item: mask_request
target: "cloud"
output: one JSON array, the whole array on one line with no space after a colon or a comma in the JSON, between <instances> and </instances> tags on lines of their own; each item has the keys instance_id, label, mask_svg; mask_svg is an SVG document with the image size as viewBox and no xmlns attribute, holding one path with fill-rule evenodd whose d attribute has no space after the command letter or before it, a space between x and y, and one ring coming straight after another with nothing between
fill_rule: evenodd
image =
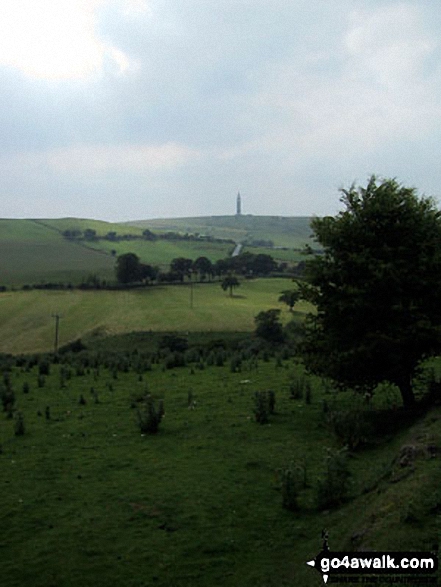
<instances>
[{"instance_id":1,"label":"cloud","mask_svg":"<svg viewBox=\"0 0 441 587\"><path fill-rule=\"evenodd\" d=\"M31 78L50 80L84 79L100 73L107 61L116 73L125 73L132 65L127 56L117 47L100 39L96 33L96 12L106 4L106 0L3 0L0 42L0 65L15 68ZM144 2L132 0L120 1L129 10L140 10Z\"/></svg>"},{"instance_id":2,"label":"cloud","mask_svg":"<svg viewBox=\"0 0 441 587\"><path fill-rule=\"evenodd\" d=\"M269 128L261 140L269 149L291 151L294 157L333 159L382 150L387 146L403 140L418 140L433 132L434 121L440 119L441 107L438 68L427 72L427 63L438 49L438 42L424 29L422 12L414 5L400 3L349 12L346 29L327 51L321 50L304 56L303 60L293 59L277 65L270 74L264 77L261 91L255 96L253 116L258 116L258 112L272 112Z\"/></svg>"},{"instance_id":3,"label":"cloud","mask_svg":"<svg viewBox=\"0 0 441 587\"><path fill-rule=\"evenodd\" d=\"M16 155L0 158L0 168L30 170L43 167L61 174L90 174L108 172L120 172L147 173L168 170L184 165L201 157L200 153L193 149L173 143L168 143L161 145L120 145L116 146L102 145L82 145L42 152L21 153Z\"/></svg>"},{"instance_id":4,"label":"cloud","mask_svg":"<svg viewBox=\"0 0 441 587\"><path fill-rule=\"evenodd\" d=\"M440 17L433 0L335 0L316 4L307 0L172 0L3 0L11 12L24 9L14 25L8 15L0 27L29 29L29 39L5 52L6 41L0 34L0 194L18 194L36 210L38 193L39 211L51 201L51 214L77 205L76 215L90 213L95 201L98 217L112 209L116 220L121 209L129 215L125 193L131 192L130 217L172 215L228 213L227 194L242 193L249 213L324 213L338 197L339 185L376 173L408 180L430 194L441 182L436 159L441 130ZM80 45L71 69L67 65L69 40ZM42 59L41 35L47 31L47 56ZM44 18L51 10L56 20Z\"/></svg>"}]
</instances>

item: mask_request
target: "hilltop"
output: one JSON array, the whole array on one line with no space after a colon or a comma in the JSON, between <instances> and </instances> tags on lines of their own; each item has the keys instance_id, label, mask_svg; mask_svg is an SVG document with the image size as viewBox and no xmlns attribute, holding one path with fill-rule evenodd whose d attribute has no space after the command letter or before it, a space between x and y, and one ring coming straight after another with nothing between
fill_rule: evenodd
<instances>
[{"instance_id":1,"label":"hilltop","mask_svg":"<svg viewBox=\"0 0 441 587\"><path fill-rule=\"evenodd\" d=\"M311 238L310 217L257 216L249 215L236 215L232 216L216 216L144 220L127 223L128 225L144 229L148 228L154 231L174 231L184 233L198 234L234 240L240 242L250 243L254 241L272 241L275 247L302 248L306 243L313 244Z\"/></svg>"}]
</instances>

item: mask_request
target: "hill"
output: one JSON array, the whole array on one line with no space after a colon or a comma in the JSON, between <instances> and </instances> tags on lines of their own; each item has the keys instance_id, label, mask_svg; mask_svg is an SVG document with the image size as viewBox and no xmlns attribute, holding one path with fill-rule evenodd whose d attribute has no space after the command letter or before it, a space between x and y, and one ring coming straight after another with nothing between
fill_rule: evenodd
<instances>
[{"instance_id":1,"label":"hill","mask_svg":"<svg viewBox=\"0 0 441 587\"><path fill-rule=\"evenodd\" d=\"M177 286L163 286L121 291L25 291L0 293L0 353L25 353L52 350L54 338L54 313L60 314L60 345L89 334L98 333L102 335L144 330L157 331L252 331L254 327L254 317L259 311L277 307L281 309L283 319L288 320L291 316L285 305L277 301L280 293L290 281L285 279L258 279L249 281L244 281L233 298L222 291L219 283L194 285L192 293L189 285ZM299 303L296 309L304 313L308 308L307 304ZM193 304L191 308L190 300L191 292Z\"/></svg>"},{"instance_id":2,"label":"hill","mask_svg":"<svg viewBox=\"0 0 441 587\"><path fill-rule=\"evenodd\" d=\"M60 282L78 284L92 274L106 280L114 280L115 256L129 252L137 253L142 262L166 267L174 257L185 257L195 259L200 256L207 256L212 262L230 255L233 245L231 241L249 243L245 250L270 254L280 261L298 261L300 257L299 249L310 241L309 217L293 218L257 216L220 216L210 217L140 221L131 223L111 223L97 220L73 218L47 219L0 220L0 285L17 286L46 282ZM179 233L179 238L159 238L155 240L144 240L141 233L147 228L158 234L169 232ZM65 238L66 232L76 232L82 234L87 230L95 233L95 238ZM212 238L180 238L187 233ZM268 247L271 241L276 248Z\"/></svg>"},{"instance_id":3,"label":"hill","mask_svg":"<svg viewBox=\"0 0 441 587\"><path fill-rule=\"evenodd\" d=\"M238 215L234 216L217 216L169 219L159 219L138 221L127 223L131 226L144 229L148 228L155 231L171 231L212 236L218 238L232 239L236 242L250 243L258 240L272 241L275 247L301 248L307 243L314 244L311 240L310 217L291 217L269 216Z\"/></svg>"},{"instance_id":4,"label":"hill","mask_svg":"<svg viewBox=\"0 0 441 587\"><path fill-rule=\"evenodd\" d=\"M365 558L365 551L431 552L439 542L441 491L440 480L441 420L440 406L393 430L398 414L391 407L390 390L383 389L369 407L349 393L332 394L322 380L306 376L295 359L243 357L241 372L231 370L229 361L239 353L218 346L193 348L186 356L187 366L171 368L168 355L153 363L149 354L119 353L115 338L110 353L83 352L64 356L60 364L32 356L3 372L5 380L13 386L15 411L0 419L0 475L3 487L0 514L2 521L2 586L93 586L224 587L314 587L324 584L321 576L305 564L319 553L323 528L328 529L331 552L348 551ZM382 429L356 451L351 451L336 481L328 460L340 446L324 404L336 415L356 413ZM147 392L164 401L165 416L156 435L141 433L137 418ZM268 424L258 424L253 416L254 392L274 389L277 407ZM297 506L291 510L282 507L288 473L298 471ZM317 498L324 482L332 498L339 490L340 501L323 509ZM291 390L307 381L313 391L309 402L292 395ZM378 584L374 576L356 583ZM348 584L337 580L332 570L330 584ZM387 583L403 583L396 574ZM414 580L406 585L436 584ZM213 358L225 360L225 365L213 364ZM149 340L149 333L141 334L138 341ZM25 428L18 431L19 416Z\"/></svg>"},{"instance_id":5,"label":"hill","mask_svg":"<svg viewBox=\"0 0 441 587\"><path fill-rule=\"evenodd\" d=\"M64 239L58 230L40 221L34 220L12 220L0 219L0 285L13 285L18 286L29 283L50 282L70 282L77 283L91 273L96 273L105 278L113 278L114 268L114 261L111 256Z\"/></svg>"}]
</instances>

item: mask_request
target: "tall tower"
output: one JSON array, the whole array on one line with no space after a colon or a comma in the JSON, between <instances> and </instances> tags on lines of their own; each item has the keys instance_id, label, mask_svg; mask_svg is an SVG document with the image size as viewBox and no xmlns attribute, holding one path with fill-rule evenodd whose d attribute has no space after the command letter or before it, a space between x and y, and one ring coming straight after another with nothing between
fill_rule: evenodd
<instances>
[{"instance_id":1,"label":"tall tower","mask_svg":"<svg viewBox=\"0 0 441 587\"><path fill-rule=\"evenodd\" d=\"M236 215L241 215L241 199L240 192L238 192L236 206Z\"/></svg>"}]
</instances>

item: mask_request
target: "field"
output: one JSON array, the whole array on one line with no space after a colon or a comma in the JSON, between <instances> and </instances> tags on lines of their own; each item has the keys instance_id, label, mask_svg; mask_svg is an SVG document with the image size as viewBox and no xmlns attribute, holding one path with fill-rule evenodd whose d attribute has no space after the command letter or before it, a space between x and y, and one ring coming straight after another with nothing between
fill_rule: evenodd
<instances>
[{"instance_id":1,"label":"field","mask_svg":"<svg viewBox=\"0 0 441 587\"><path fill-rule=\"evenodd\" d=\"M173 286L157 286L127 291L29 291L0 293L0 352L11 353L22 353L51 350L53 346L55 321L52 316L56 313L60 315L60 345L65 344L75 339L96 333L103 335L141 330L162 331L251 331L254 327L254 317L263 309L280 308L285 321L291 318L286 305L277 302L281 290L292 287L292 281L285 279L258 279L242 281L233 298L222 290L219 283L193 285L193 307L191 307L191 285ZM308 309L307 304L301 303L295 308L299 316Z\"/></svg>"},{"instance_id":2,"label":"field","mask_svg":"<svg viewBox=\"0 0 441 587\"><path fill-rule=\"evenodd\" d=\"M1 577L4 587L212 587L317 587L324 584L321 575L305 564L321 551L323 529L328 529L331 551L437 551L441 534L441 398L430 408L422 401L412 413L403 411L397 388L381 384L371 400L350 391L338 391L326 380L308 375L295 355L296 343L268 343L254 336L256 314L271 308L280 308L282 323L301 322L312 307L300 301L292 314L278 299L281 291L295 286L289 278L243 279L231 298L218 282L115 290L13 290L0 292L0 463ZM288 251L248 247L286 261L301 260L297 248L308 242L308 219L242 216L158 221L134 227L81 219L0 221L0 286L56 281L77 283L91 274L113 281L115 253L136 252L143 262L166 266L173 257L207 256L214 261L231 253L229 244L188 241L70 241L61 236L63 230L96 230L98 235L140 233L144 227L242 239L270 239ZM414 383L418 401L433 384L441 389L441 361L434 358ZM165 412L156 435L140 429L139 418L153 415L147 397L163 401ZM60 317L59 354L54 355L55 314ZM270 398L276 399L271 413Z\"/></svg>"},{"instance_id":3,"label":"field","mask_svg":"<svg viewBox=\"0 0 441 587\"><path fill-rule=\"evenodd\" d=\"M219 238L228 238L239 242L259 239L270 240L277 246L292 248L302 248L307 243L314 247L314 243L311 239L310 217L287 217L242 215L240 216L222 216L191 218L165 219L138 221L128 224L141 228L148 228L155 231L178 231L184 233L196 233L213 236Z\"/></svg>"},{"instance_id":4,"label":"field","mask_svg":"<svg viewBox=\"0 0 441 587\"><path fill-rule=\"evenodd\" d=\"M232 373L228 366L190 366L168 370L160 363L142 366L139 355L133 355L118 367L110 365L117 356L108 353L107 367L83 354L48 368L26 364L12 369L9 377L16 396L16 408L24 415L25 435L13 435L17 419L0 418L0 476L4 490L0 501L2 570L2 584L6 587L84 587L132 587L156 585L160 587L205 587L209 585L255 587L322 586L322 577L304 563L320 552L322 528L328 528L331 549L431 550L439 532L439 515L432 514L441 503L439 458L429 459L425 451L428 444L441 446L440 408L417 420L409 430L401 430L353 456L350 461L351 481L348 501L340 507L318 512L315 503L318 478L326 474L325 451L340 446L326 421L322 402L341 408L355 401L347 394L336 395L313 378L310 404L304 398L290 399L290 384L304 377L300 366L293 360L243 361L241 372ZM140 434L135 413L146 390L164 400L165 414L157 435ZM298 465L306 475L297 512L282 508L281 471ZM267 425L258 425L253 416L253 392L272 388L276 395L276 409ZM402 448L412 442L422 452L407 468L398 464ZM378 405L390 406L394 395L379 394Z\"/></svg>"},{"instance_id":5,"label":"field","mask_svg":"<svg viewBox=\"0 0 441 587\"><path fill-rule=\"evenodd\" d=\"M90 274L98 274L104 279L113 279L115 261L110 256L66 240L56 231L31 220L0 220L0 285L19 286L30 283L53 282L78 283Z\"/></svg>"},{"instance_id":6,"label":"field","mask_svg":"<svg viewBox=\"0 0 441 587\"><path fill-rule=\"evenodd\" d=\"M62 232L68 230L94 230L100 238L113 231L119 236L130 234L139 237L146 226L160 232L169 230L205 234L223 238L232 238L239 242L246 237L270 239L280 246L289 247L289 250L245 247L244 251L271 254L276 260L296 262L302 259L300 253L291 249L303 247L309 240L309 218L242 217L231 217L186 219L140 222L140 226L129 224L114 224L96 220L70 218L35 220L0 220L0 286L19 287L28 284L55 282L70 283L77 285L91 276L98 276L101 280L115 281L115 257L128 252L133 252L138 255L142 262L158 266L166 271L172 259L179 257L195 259L200 256L207 256L212 262L230 256L234 247L231 243L160 239L156 241L136 240L86 240L77 241L64 238Z\"/></svg>"}]
</instances>

